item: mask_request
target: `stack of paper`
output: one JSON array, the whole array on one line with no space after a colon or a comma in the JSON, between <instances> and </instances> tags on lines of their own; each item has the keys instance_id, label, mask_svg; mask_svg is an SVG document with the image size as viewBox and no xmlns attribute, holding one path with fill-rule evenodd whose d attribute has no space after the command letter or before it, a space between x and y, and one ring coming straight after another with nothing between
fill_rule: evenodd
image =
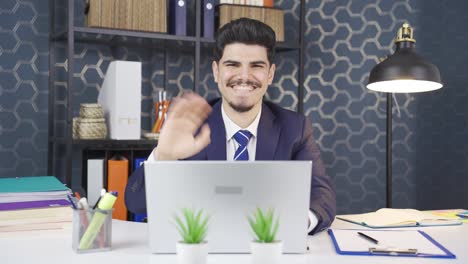
<instances>
[{"instance_id":1,"label":"stack of paper","mask_svg":"<svg viewBox=\"0 0 468 264\"><path fill-rule=\"evenodd\" d=\"M0 211L0 233L11 232L41 230L63 229L71 227L72 217L72 208L68 206L66 207L55 207L35 209Z\"/></svg>"},{"instance_id":2,"label":"stack of paper","mask_svg":"<svg viewBox=\"0 0 468 264\"><path fill-rule=\"evenodd\" d=\"M50 176L42 176L40 177L28 177L6 178L0 179L0 233L7 232L37 230L60 229L71 225L72 215L72 211L67 196L71 191L61 183L57 178Z\"/></svg>"}]
</instances>

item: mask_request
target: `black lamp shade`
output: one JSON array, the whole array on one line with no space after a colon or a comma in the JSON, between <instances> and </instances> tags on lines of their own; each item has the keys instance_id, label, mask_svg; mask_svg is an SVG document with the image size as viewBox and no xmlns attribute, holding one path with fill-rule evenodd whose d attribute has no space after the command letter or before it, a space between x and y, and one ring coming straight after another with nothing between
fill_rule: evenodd
<instances>
[{"instance_id":1,"label":"black lamp shade","mask_svg":"<svg viewBox=\"0 0 468 264\"><path fill-rule=\"evenodd\" d=\"M395 53L374 67L371 71L367 88L371 90L383 92L396 93L409 93L430 91L438 89L442 87L441 79L439 71L436 66L430 63L425 60L415 52L413 44L403 43L399 43L400 47L398 44Z\"/></svg>"}]
</instances>

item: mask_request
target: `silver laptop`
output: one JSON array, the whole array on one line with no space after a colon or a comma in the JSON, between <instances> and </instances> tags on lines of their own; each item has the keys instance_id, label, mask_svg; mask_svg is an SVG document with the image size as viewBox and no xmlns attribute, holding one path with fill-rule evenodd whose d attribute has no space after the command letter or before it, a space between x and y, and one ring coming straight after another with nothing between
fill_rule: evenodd
<instances>
[{"instance_id":1,"label":"silver laptop","mask_svg":"<svg viewBox=\"0 0 468 264\"><path fill-rule=\"evenodd\" d=\"M150 249L152 253L176 253L176 242L180 240L173 217L176 213L180 215L180 210L185 207L204 210L210 217L207 238L210 253L250 253L250 243L254 237L246 217L252 214L256 208L274 208L280 218L280 222L277 239L283 241L283 253L304 253L306 248L311 180L312 161L257 161L253 162L203 161L163 161L154 163L144 162Z\"/></svg>"}]
</instances>

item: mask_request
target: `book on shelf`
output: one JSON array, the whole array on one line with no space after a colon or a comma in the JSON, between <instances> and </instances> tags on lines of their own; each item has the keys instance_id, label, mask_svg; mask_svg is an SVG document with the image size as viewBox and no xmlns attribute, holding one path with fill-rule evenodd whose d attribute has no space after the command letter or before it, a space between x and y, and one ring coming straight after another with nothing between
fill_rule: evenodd
<instances>
[{"instance_id":1,"label":"book on shelf","mask_svg":"<svg viewBox=\"0 0 468 264\"><path fill-rule=\"evenodd\" d=\"M463 224L460 220L451 218L413 209L405 209L383 208L373 212L360 214L339 215L335 218L371 228L384 228L405 227L428 226L435 226L456 225Z\"/></svg>"},{"instance_id":2,"label":"book on shelf","mask_svg":"<svg viewBox=\"0 0 468 264\"><path fill-rule=\"evenodd\" d=\"M203 20L203 31L202 33L204 38L208 38L212 39L214 36L214 23L215 17L214 19L215 0L203 0L203 11L202 13L203 17L202 22Z\"/></svg>"},{"instance_id":3,"label":"book on shelf","mask_svg":"<svg viewBox=\"0 0 468 264\"><path fill-rule=\"evenodd\" d=\"M186 36L187 34L187 1L185 0L172 0L174 1L169 1L169 9L170 29L170 33L176 35L182 36Z\"/></svg>"}]
</instances>

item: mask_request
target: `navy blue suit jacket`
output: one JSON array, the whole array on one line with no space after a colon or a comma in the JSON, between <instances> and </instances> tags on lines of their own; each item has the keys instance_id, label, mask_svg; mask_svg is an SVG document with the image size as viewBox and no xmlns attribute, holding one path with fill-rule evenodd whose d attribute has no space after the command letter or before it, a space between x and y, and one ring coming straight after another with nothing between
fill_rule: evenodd
<instances>
[{"instance_id":1,"label":"navy blue suit jacket","mask_svg":"<svg viewBox=\"0 0 468 264\"><path fill-rule=\"evenodd\" d=\"M314 138L311 123L304 115L284 109L272 103L264 102L257 132L257 143L255 160L313 160L311 195L310 193L310 208L316 215L319 223L311 233L316 233L330 226L336 214L336 195L331 180L326 174L319 150ZM187 160L226 160L226 141L225 128L221 112L221 100L218 99L211 103L213 107L212 112L207 119L211 132L211 143L202 151ZM135 213L141 213L146 211L146 205L144 181L144 171L142 166L133 173L129 179L126 190L125 201L128 209Z\"/></svg>"}]
</instances>

